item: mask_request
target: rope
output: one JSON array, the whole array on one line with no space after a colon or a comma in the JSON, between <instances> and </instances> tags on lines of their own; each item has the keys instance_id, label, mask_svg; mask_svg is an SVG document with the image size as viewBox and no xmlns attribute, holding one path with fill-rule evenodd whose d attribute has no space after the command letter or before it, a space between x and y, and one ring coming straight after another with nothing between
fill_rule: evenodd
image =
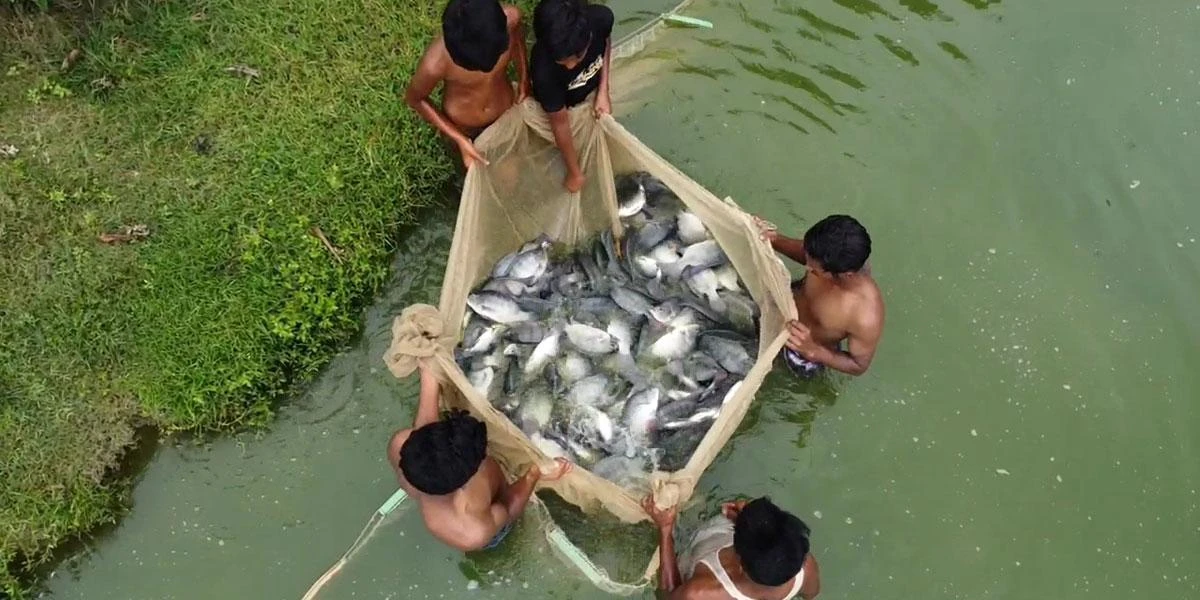
<instances>
[{"instance_id":1,"label":"rope","mask_svg":"<svg viewBox=\"0 0 1200 600\"><path fill-rule=\"evenodd\" d=\"M337 562L332 566L319 578L315 581L302 598L302 600L313 600L324 586L337 575L344 566L348 563L350 558L366 543L385 518L407 499L407 493L402 489L397 489L374 513L355 540Z\"/></svg>"}]
</instances>

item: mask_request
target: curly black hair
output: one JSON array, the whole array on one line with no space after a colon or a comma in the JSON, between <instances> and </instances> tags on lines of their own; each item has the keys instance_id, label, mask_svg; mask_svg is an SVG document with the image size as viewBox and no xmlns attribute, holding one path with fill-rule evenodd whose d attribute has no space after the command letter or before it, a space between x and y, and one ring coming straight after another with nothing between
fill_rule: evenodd
<instances>
[{"instance_id":1,"label":"curly black hair","mask_svg":"<svg viewBox=\"0 0 1200 600\"><path fill-rule=\"evenodd\" d=\"M479 469L486 455L487 447L487 432L484 424L464 411L456 410L445 414L441 420L424 426L413 431L400 450L399 466L406 480L418 490L429 495L444 495L460 489Z\"/></svg>"}]
</instances>

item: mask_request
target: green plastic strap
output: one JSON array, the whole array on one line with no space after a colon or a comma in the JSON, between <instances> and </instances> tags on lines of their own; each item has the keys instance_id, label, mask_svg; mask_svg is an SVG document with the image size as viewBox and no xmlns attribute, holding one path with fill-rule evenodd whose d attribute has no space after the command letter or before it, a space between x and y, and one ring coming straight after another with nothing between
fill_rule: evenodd
<instances>
[{"instance_id":1,"label":"green plastic strap","mask_svg":"<svg viewBox=\"0 0 1200 600\"><path fill-rule=\"evenodd\" d=\"M671 13L663 14L662 18L666 20L681 24L704 28L713 29L714 27L713 22Z\"/></svg>"},{"instance_id":2,"label":"green plastic strap","mask_svg":"<svg viewBox=\"0 0 1200 600\"><path fill-rule=\"evenodd\" d=\"M396 509L397 507L407 499L407 493L402 489L397 489L380 507L377 511L378 514L382 516L386 516Z\"/></svg>"}]
</instances>

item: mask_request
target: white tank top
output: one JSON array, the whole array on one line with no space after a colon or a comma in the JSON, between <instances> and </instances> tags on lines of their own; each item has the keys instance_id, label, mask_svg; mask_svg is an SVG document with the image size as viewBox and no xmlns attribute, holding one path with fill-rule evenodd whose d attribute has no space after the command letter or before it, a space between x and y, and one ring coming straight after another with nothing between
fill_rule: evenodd
<instances>
[{"instance_id":1,"label":"white tank top","mask_svg":"<svg viewBox=\"0 0 1200 600\"><path fill-rule=\"evenodd\" d=\"M704 564L714 575L727 593L736 600L754 600L739 591L720 562L719 552L724 549L733 545L733 523L723 516L719 515L698 528L681 561L681 572L686 580L694 577L695 567L699 564ZM790 600L797 596L803 584L804 572L803 567L794 578L792 587L784 600Z\"/></svg>"}]
</instances>

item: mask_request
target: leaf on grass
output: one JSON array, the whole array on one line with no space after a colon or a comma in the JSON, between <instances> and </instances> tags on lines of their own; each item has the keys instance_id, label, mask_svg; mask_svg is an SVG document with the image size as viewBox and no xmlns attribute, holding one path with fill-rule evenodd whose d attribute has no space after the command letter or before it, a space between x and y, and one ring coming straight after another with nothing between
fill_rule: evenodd
<instances>
[{"instance_id":1,"label":"leaf on grass","mask_svg":"<svg viewBox=\"0 0 1200 600\"><path fill-rule=\"evenodd\" d=\"M0 158L9 159L15 158L20 151L16 146L9 144L4 144L0 143Z\"/></svg>"},{"instance_id":2,"label":"leaf on grass","mask_svg":"<svg viewBox=\"0 0 1200 600\"><path fill-rule=\"evenodd\" d=\"M109 244L126 243L146 239L150 233L148 227L143 224L121 226L116 232L103 233L98 238L101 243Z\"/></svg>"},{"instance_id":3,"label":"leaf on grass","mask_svg":"<svg viewBox=\"0 0 1200 600\"><path fill-rule=\"evenodd\" d=\"M228 67L224 69L225 71L235 75L243 76L249 79L256 79L260 78L261 74L258 70L245 65L239 65L241 64Z\"/></svg>"}]
</instances>

